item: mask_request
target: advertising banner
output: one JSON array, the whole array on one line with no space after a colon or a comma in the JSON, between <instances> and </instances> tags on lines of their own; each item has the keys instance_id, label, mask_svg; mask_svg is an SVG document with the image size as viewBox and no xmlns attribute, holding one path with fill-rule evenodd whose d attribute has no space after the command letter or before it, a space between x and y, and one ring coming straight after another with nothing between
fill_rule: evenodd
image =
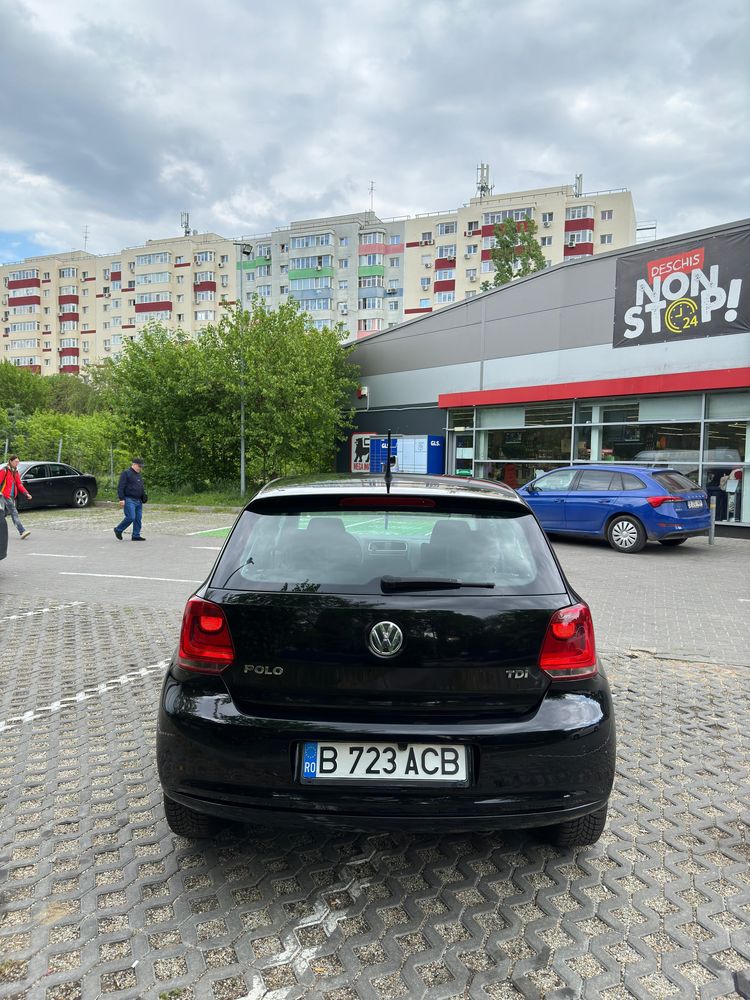
<instances>
[{"instance_id":1,"label":"advertising banner","mask_svg":"<svg viewBox=\"0 0 750 1000\"><path fill-rule=\"evenodd\" d=\"M750 229L688 242L663 257L655 254L653 249L617 259L613 341L614 348L735 334L750 330Z\"/></svg>"}]
</instances>

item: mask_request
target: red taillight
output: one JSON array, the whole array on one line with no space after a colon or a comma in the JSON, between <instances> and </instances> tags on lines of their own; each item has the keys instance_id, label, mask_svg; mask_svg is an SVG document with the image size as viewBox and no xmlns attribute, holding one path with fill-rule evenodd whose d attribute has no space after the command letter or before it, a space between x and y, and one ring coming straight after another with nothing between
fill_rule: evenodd
<instances>
[{"instance_id":1,"label":"red taillight","mask_svg":"<svg viewBox=\"0 0 750 1000\"><path fill-rule=\"evenodd\" d=\"M677 496L653 496L647 498L647 502L654 508L658 508L663 504L669 502L682 502L684 498Z\"/></svg>"},{"instance_id":2,"label":"red taillight","mask_svg":"<svg viewBox=\"0 0 750 1000\"><path fill-rule=\"evenodd\" d=\"M555 612L550 620L539 658L539 666L553 678L567 679L594 676L597 672L596 651L593 624L590 611L587 605L581 603Z\"/></svg>"},{"instance_id":3,"label":"red taillight","mask_svg":"<svg viewBox=\"0 0 750 1000\"><path fill-rule=\"evenodd\" d=\"M235 654L232 640L224 613L220 606L193 596L187 603L183 617L179 648L179 665L185 669L201 672L218 672L224 669L233 661Z\"/></svg>"}]
</instances>

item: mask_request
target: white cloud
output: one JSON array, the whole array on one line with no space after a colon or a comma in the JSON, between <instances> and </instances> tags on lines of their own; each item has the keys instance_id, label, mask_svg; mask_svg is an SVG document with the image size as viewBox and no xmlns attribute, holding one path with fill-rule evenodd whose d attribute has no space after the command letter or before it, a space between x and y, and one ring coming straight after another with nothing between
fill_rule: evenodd
<instances>
[{"instance_id":1,"label":"white cloud","mask_svg":"<svg viewBox=\"0 0 750 1000\"><path fill-rule=\"evenodd\" d=\"M699 0L685 0L679 11L643 0L617 5L581 0L571 8L554 0L422 0L413 4L287 0L283 7L232 0L132 0L126 7L91 4L89 0L23 0L0 11L0 229L39 235L45 246L63 249L81 245L84 225L90 228L89 248L101 252L179 232L179 212L188 208L194 226L231 235L267 231L293 220L369 208L369 181L375 180L375 209L386 217L454 207L473 195L476 163L490 162L496 191L569 183L583 171L587 190L629 186L641 217L657 218L661 236L750 214L747 129L748 84L745 65L750 7L742 0L716 0L709 13Z\"/></svg>"}]
</instances>

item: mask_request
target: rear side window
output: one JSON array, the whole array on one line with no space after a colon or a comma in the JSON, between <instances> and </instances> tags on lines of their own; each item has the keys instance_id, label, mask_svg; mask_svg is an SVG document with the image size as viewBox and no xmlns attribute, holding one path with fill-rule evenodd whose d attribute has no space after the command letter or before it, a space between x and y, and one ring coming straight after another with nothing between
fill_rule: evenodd
<instances>
[{"instance_id":1,"label":"rear side window","mask_svg":"<svg viewBox=\"0 0 750 1000\"><path fill-rule=\"evenodd\" d=\"M613 488L613 478L617 478L610 471L591 470L581 473L576 489L579 491L608 491ZM614 484L615 489L618 484Z\"/></svg>"},{"instance_id":2,"label":"rear side window","mask_svg":"<svg viewBox=\"0 0 750 1000\"><path fill-rule=\"evenodd\" d=\"M384 576L418 580L450 578L465 582L493 583L493 588L471 590L472 594L496 596L504 594L560 594L566 589L537 521L527 512L503 516L418 510L349 509L262 513L247 511L240 518L214 571L212 586L233 590L302 593L347 593L382 594L381 581ZM442 591L446 596L459 591Z\"/></svg>"},{"instance_id":3,"label":"rear side window","mask_svg":"<svg viewBox=\"0 0 750 1000\"><path fill-rule=\"evenodd\" d=\"M678 472L670 470L671 471L657 472L653 474L653 479L669 492L674 493L701 490L700 486Z\"/></svg>"},{"instance_id":4,"label":"rear side window","mask_svg":"<svg viewBox=\"0 0 750 1000\"><path fill-rule=\"evenodd\" d=\"M621 475L621 489L628 491L637 490L641 490L645 488L645 483L633 474L623 473Z\"/></svg>"}]
</instances>

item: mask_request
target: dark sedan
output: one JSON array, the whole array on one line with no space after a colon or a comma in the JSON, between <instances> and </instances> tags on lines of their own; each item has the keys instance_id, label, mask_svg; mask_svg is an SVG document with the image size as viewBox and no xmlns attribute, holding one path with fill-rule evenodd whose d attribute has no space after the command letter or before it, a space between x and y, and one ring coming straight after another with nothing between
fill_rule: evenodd
<instances>
[{"instance_id":1,"label":"dark sedan","mask_svg":"<svg viewBox=\"0 0 750 1000\"><path fill-rule=\"evenodd\" d=\"M195 837L211 836L218 818L272 824L315 823L359 829L442 829L546 827L559 845L594 843L604 828L615 763L615 729L609 687L597 655L590 609L570 586L530 508L509 487L474 480L394 475L391 487L374 478L339 476L276 481L260 491L239 516L207 580L186 603L179 645L164 682L158 720L157 757L168 822L175 833Z\"/></svg>"},{"instance_id":2,"label":"dark sedan","mask_svg":"<svg viewBox=\"0 0 750 1000\"><path fill-rule=\"evenodd\" d=\"M96 478L92 475L84 474L69 465L53 462L25 461L19 463L18 469L25 487L32 496L32 501L20 494L18 501L19 510L51 506L71 506L82 508L89 506L96 497L98 488Z\"/></svg>"}]
</instances>

